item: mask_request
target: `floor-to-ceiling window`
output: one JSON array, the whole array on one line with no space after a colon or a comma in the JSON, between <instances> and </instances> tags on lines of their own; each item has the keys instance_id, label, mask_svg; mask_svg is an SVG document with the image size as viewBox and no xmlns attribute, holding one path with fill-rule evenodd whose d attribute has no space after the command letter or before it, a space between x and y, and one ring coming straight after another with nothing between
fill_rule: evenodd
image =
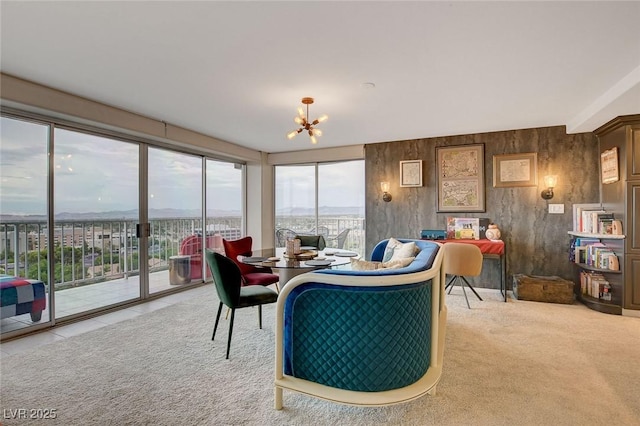
<instances>
[{"instance_id":1,"label":"floor-to-ceiling window","mask_svg":"<svg viewBox=\"0 0 640 426\"><path fill-rule=\"evenodd\" d=\"M150 272L159 279L154 279L150 286L150 294L176 286L194 283L202 280L202 264L195 259L178 257L199 255L202 231L202 190L203 186L202 171L202 156L185 154L165 149L148 148L148 214L150 226L150 235L147 250L149 256Z\"/></svg>"},{"instance_id":2,"label":"floor-to-ceiling window","mask_svg":"<svg viewBox=\"0 0 640 426\"><path fill-rule=\"evenodd\" d=\"M362 254L365 244L364 204L365 199L364 184L364 160L355 160L342 162L276 166L275 173L276 247L283 247L287 238L296 234L309 234L324 235L328 247L354 250Z\"/></svg>"},{"instance_id":3,"label":"floor-to-ceiling window","mask_svg":"<svg viewBox=\"0 0 640 426\"><path fill-rule=\"evenodd\" d=\"M202 246L192 248L190 242L203 242L203 236L217 233L234 239L244 233L244 165L208 158L202 153L180 151L97 129L77 128L70 124L18 114L5 115L3 110L0 146L0 273L17 280L31 279L42 283L47 301L41 318L15 312L4 304L13 297L3 289L0 329L3 337L15 335L51 321L73 319L147 297L160 292L169 292L203 281L205 266L198 257ZM206 213L203 198L206 192L208 199Z\"/></svg>"},{"instance_id":4,"label":"floor-to-ceiling window","mask_svg":"<svg viewBox=\"0 0 640 426\"><path fill-rule=\"evenodd\" d=\"M0 308L2 332L10 332L31 326L35 323L49 322L51 313L49 292L50 284L56 279L50 279L47 247L48 185L49 164L48 157L49 126L43 123L0 117L0 265L2 304ZM33 290L23 282L12 281L14 277L31 279L44 285L44 311L40 312L40 319L36 322L30 314L19 308L19 304L27 308L29 303L34 303L33 297L24 290Z\"/></svg>"},{"instance_id":5,"label":"floor-to-ceiling window","mask_svg":"<svg viewBox=\"0 0 640 426\"><path fill-rule=\"evenodd\" d=\"M139 145L96 135L56 127L54 134L54 244L55 256L60 259L60 273L55 282L55 303L56 319L101 308L140 297L140 248L134 231L139 215Z\"/></svg>"},{"instance_id":6,"label":"floor-to-ceiling window","mask_svg":"<svg viewBox=\"0 0 640 426\"><path fill-rule=\"evenodd\" d=\"M207 235L219 235L227 239L238 239L244 235L244 219L243 186L244 166L240 164L207 159L206 164L206 194L207 206L206 211ZM209 243L207 247L215 247Z\"/></svg>"}]
</instances>

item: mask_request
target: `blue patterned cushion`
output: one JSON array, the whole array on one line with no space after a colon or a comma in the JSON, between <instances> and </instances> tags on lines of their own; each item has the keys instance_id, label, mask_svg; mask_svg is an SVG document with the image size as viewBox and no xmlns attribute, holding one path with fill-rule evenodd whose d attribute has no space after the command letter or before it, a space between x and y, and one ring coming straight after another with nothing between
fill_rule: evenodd
<instances>
[{"instance_id":1,"label":"blue patterned cushion","mask_svg":"<svg viewBox=\"0 0 640 426\"><path fill-rule=\"evenodd\" d=\"M382 391L404 387L420 379L426 372L430 363L431 337L431 281L421 283L386 287L360 287L334 286L318 283L311 283L300 286L288 296L285 308L285 329L284 368L285 374L337 388L359 391Z\"/></svg>"}]
</instances>

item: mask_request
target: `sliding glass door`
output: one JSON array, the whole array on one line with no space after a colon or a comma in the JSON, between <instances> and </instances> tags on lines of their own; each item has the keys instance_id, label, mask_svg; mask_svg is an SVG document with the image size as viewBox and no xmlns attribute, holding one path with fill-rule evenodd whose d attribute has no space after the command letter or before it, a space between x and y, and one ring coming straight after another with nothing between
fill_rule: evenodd
<instances>
[{"instance_id":1,"label":"sliding glass door","mask_svg":"<svg viewBox=\"0 0 640 426\"><path fill-rule=\"evenodd\" d=\"M214 248L220 237L234 239L244 235L244 203L245 169L244 165L207 158L203 155L156 147L142 141L101 133L97 130L86 131L33 116L5 115L3 111L0 133L0 273L2 298L0 330L3 336L13 336L53 321L74 319L159 294L201 283L209 277L201 254L204 247ZM207 198L206 212L204 208L205 193Z\"/></svg>"},{"instance_id":2,"label":"sliding glass door","mask_svg":"<svg viewBox=\"0 0 640 426\"><path fill-rule=\"evenodd\" d=\"M202 190L203 186L202 157L168 150L150 147L148 151L148 214L150 226L149 244L146 248L149 258L150 281L149 292L153 293L202 281L202 263L199 259L202 245Z\"/></svg>"},{"instance_id":3,"label":"sliding glass door","mask_svg":"<svg viewBox=\"0 0 640 426\"><path fill-rule=\"evenodd\" d=\"M53 248L56 261L55 294L55 305L56 319L96 310L140 297L140 247L135 231L139 218L139 145L118 140L56 127L54 134L54 233Z\"/></svg>"},{"instance_id":4,"label":"sliding glass door","mask_svg":"<svg viewBox=\"0 0 640 426\"><path fill-rule=\"evenodd\" d=\"M49 258L47 249L48 185L48 156L49 128L47 124L2 117L0 123L0 288L2 304L0 308L1 317L0 324L2 332L11 332L51 321L50 286L54 280L49 277Z\"/></svg>"},{"instance_id":5,"label":"sliding glass door","mask_svg":"<svg viewBox=\"0 0 640 426\"><path fill-rule=\"evenodd\" d=\"M207 238L206 247L217 250L221 248L220 238L232 240L244 237L244 222L243 183L245 168L240 164L207 159L206 164L206 222Z\"/></svg>"}]
</instances>

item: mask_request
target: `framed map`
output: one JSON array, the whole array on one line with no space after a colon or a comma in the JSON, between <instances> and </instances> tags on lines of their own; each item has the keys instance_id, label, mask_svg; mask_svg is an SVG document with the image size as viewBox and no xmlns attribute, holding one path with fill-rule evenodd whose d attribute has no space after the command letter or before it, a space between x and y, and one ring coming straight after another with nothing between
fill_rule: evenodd
<instances>
[{"instance_id":1,"label":"framed map","mask_svg":"<svg viewBox=\"0 0 640 426\"><path fill-rule=\"evenodd\" d=\"M437 212L485 212L484 158L484 144L467 145L444 147L436 147L437 175L438 185Z\"/></svg>"}]
</instances>

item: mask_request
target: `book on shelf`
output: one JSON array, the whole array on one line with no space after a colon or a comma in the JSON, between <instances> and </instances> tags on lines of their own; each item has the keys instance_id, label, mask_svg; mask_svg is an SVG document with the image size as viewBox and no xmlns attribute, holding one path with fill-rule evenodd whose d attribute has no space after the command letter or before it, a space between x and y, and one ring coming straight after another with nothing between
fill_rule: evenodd
<instances>
[{"instance_id":1,"label":"book on shelf","mask_svg":"<svg viewBox=\"0 0 640 426\"><path fill-rule=\"evenodd\" d=\"M600 250L607 250L606 246L603 243L599 242L595 243L586 246L587 252L587 258L586 264L590 266L597 267L598 260L600 256L599 257Z\"/></svg>"},{"instance_id":2,"label":"book on shelf","mask_svg":"<svg viewBox=\"0 0 640 426\"><path fill-rule=\"evenodd\" d=\"M573 230L577 232L585 232L583 224L585 217L583 217L583 212L588 211L602 211L603 209L601 204L597 203L592 203L588 204L573 204Z\"/></svg>"},{"instance_id":3,"label":"book on shelf","mask_svg":"<svg viewBox=\"0 0 640 426\"><path fill-rule=\"evenodd\" d=\"M574 231L593 234L613 234L613 230L614 214L603 209L600 204L575 204L573 207L573 221Z\"/></svg>"},{"instance_id":4,"label":"book on shelf","mask_svg":"<svg viewBox=\"0 0 640 426\"><path fill-rule=\"evenodd\" d=\"M619 264L616 253L603 243L596 239L580 238L576 238L576 243L573 249L573 254L572 261L579 264L583 264L594 268L611 270L615 271L619 270Z\"/></svg>"},{"instance_id":5,"label":"book on shelf","mask_svg":"<svg viewBox=\"0 0 640 426\"><path fill-rule=\"evenodd\" d=\"M613 219L600 219L598 223L598 233L601 234L613 234Z\"/></svg>"},{"instance_id":6,"label":"book on shelf","mask_svg":"<svg viewBox=\"0 0 640 426\"><path fill-rule=\"evenodd\" d=\"M606 214L607 212L603 210L599 210L595 211L582 211L582 227L580 232L593 233L597 233L597 224L598 218L600 214Z\"/></svg>"},{"instance_id":7,"label":"book on shelf","mask_svg":"<svg viewBox=\"0 0 640 426\"><path fill-rule=\"evenodd\" d=\"M612 234L612 228L614 217L613 213L597 213L594 219L592 232L599 234ZM608 229L608 232L605 230Z\"/></svg>"},{"instance_id":8,"label":"book on shelf","mask_svg":"<svg viewBox=\"0 0 640 426\"><path fill-rule=\"evenodd\" d=\"M577 263L586 264L586 246L576 246L574 250L574 262Z\"/></svg>"},{"instance_id":9,"label":"book on shelf","mask_svg":"<svg viewBox=\"0 0 640 426\"><path fill-rule=\"evenodd\" d=\"M581 246L585 246L597 243L600 243L600 240L596 238L581 237L577 237L576 239L575 237L575 243L576 247Z\"/></svg>"},{"instance_id":10,"label":"book on shelf","mask_svg":"<svg viewBox=\"0 0 640 426\"><path fill-rule=\"evenodd\" d=\"M596 298L611 301L611 286L607 279L600 273L582 271L580 275L581 294Z\"/></svg>"}]
</instances>

